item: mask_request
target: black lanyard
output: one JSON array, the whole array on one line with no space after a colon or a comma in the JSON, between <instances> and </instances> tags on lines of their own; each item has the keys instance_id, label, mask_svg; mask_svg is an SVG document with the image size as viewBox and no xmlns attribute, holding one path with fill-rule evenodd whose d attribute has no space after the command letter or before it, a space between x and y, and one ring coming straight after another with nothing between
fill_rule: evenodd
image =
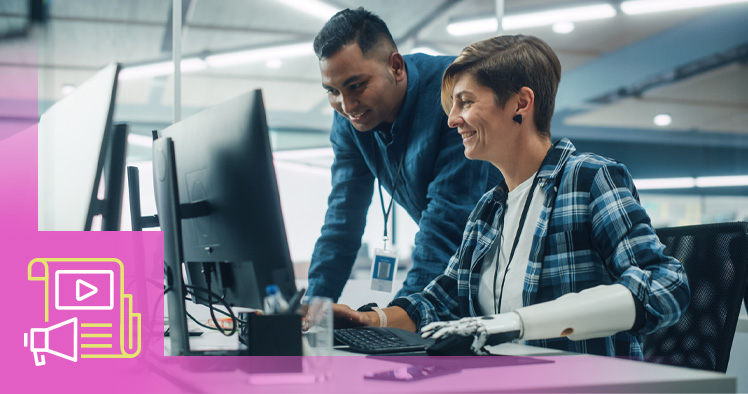
<instances>
[{"instance_id":1,"label":"black lanyard","mask_svg":"<svg viewBox=\"0 0 748 394\"><path fill-rule=\"evenodd\" d=\"M495 314L499 314L503 297L503 291L506 278L508 271L516 250L525 222L537 183L539 170L535 175L523 208L518 228L503 277L501 285L501 293L498 304L496 304L496 283L498 274L501 250L501 241L506 213L506 209L502 213L499 226L499 239L496 260L496 267L493 284L493 295Z\"/></svg>"},{"instance_id":2,"label":"black lanyard","mask_svg":"<svg viewBox=\"0 0 748 394\"><path fill-rule=\"evenodd\" d=\"M401 156L400 162L398 168L395 178L392 191L391 199L387 208L385 210L385 206L383 196L381 179L378 175L378 171L377 152L374 152L373 159L374 159L375 175L377 177L377 181L380 199L384 220L384 229L383 233L384 249L386 250L387 241L389 240L387 228L388 220L393 204L395 195L400 179L400 175L404 161L405 154L405 150ZM372 135L372 141L373 139L373 133ZM376 144L376 141L372 142Z\"/></svg>"}]
</instances>

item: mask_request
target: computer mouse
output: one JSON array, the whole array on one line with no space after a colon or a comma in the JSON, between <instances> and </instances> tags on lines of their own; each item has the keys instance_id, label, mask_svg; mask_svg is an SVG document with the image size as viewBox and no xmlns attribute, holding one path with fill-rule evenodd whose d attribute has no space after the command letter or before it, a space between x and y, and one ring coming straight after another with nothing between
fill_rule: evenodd
<instances>
[{"instance_id":1,"label":"computer mouse","mask_svg":"<svg viewBox=\"0 0 748 394\"><path fill-rule=\"evenodd\" d=\"M438 338L434 344L426 348L427 354L437 356L471 356L475 355L470 348L474 338L472 335L467 336L457 335L449 335L447 336Z\"/></svg>"}]
</instances>

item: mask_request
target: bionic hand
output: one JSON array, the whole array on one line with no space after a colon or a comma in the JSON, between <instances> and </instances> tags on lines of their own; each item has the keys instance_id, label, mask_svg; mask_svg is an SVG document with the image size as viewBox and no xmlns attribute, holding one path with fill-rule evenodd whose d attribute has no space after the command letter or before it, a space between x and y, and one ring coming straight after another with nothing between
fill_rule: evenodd
<instances>
[{"instance_id":1,"label":"bionic hand","mask_svg":"<svg viewBox=\"0 0 748 394\"><path fill-rule=\"evenodd\" d=\"M636 312L633 296L627 288L619 284L598 286L578 293L568 293L555 300L518 309L513 312L481 317L471 317L453 321L431 323L422 328L422 336L427 337L439 338L451 335L474 336L470 351L476 354L488 354L483 346L496 344L517 338L527 340L567 337L572 340L579 340L607 336L630 329L635 324Z\"/></svg>"},{"instance_id":2,"label":"bionic hand","mask_svg":"<svg viewBox=\"0 0 748 394\"><path fill-rule=\"evenodd\" d=\"M423 327L422 332L422 337L427 337L431 336L435 339L444 338L453 335L468 336L472 335L474 338L470 346L470 350L475 354L480 355L488 355L488 352L483 349L486 344L493 345L513 340L522 336L522 322L519 315L515 312L479 317L470 317L452 321L431 323Z\"/></svg>"}]
</instances>

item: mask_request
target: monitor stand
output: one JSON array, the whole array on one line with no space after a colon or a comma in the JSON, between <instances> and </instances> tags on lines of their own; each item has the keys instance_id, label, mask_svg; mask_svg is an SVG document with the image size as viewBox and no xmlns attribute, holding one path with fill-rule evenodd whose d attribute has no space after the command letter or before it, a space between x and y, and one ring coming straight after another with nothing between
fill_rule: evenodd
<instances>
[{"instance_id":1,"label":"monitor stand","mask_svg":"<svg viewBox=\"0 0 748 394\"><path fill-rule=\"evenodd\" d=\"M166 292L170 330L171 356L206 356L210 355L223 356L236 356L244 354L239 350L232 351L220 350L195 351L190 349L185 300L185 285L182 274L182 268L181 219L203 216L208 213L209 208L205 202L190 204L180 205L178 193L176 173L176 163L173 142L171 138L159 138L153 142L154 158L161 163L154 163L154 169L159 172L155 176L154 182L157 189L165 189L165 193L156 193L167 197L168 201L162 201L162 209L158 218L164 232L164 269L167 288ZM131 199L140 197L133 197L131 188ZM140 217L139 208L136 215Z\"/></svg>"}]
</instances>

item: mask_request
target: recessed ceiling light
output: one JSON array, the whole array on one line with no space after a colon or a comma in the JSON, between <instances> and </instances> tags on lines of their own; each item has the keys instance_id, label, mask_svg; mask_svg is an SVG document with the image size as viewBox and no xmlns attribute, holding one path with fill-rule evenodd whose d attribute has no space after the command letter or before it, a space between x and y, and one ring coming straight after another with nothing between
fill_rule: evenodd
<instances>
[{"instance_id":1,"label":"recessed ceiling light","mask_svg":"<svg viewBox=\"0 0 748 394\"><path fill-rule=\"evenodd\" d=\"M666 114L659 114L654 117L653 121L655 125L662 127L670 125L672 122L672 118L670 115Z\"/></svg>"},{"instance_id":2,"label":"recessed ceiling light","mask_svg":"<svg viewBox=\"0 0 748 394\"><path fill-rule=\"evenodd\" d=\"M282 65L282 60L280 59L271 59L266 62L266 67L272 69L279 69Z\"/></svg>"},{"instance_id":3,"label":"recessed ceiling light","mask_svg":"<svg viewBox=\"0 0 748 394\"><path fill-rule=\"evenodd\" d=\"M76 86L71 84L63 84L61 87L61 92L63 96L65 96L71 93L76 90Z\"/></svg>"},{"instance_id":4,"label":"recessed ceiling light","mask_svg":"<svg viewBox=\"0 0 748 394\"><path fill-rule=\"evenodd\" d=\"M575 29L575 26L573 22L560 22L553 25L552 28L555 33L562 34L567 34L571 32Z\"/></svg>"}]
</instances>

